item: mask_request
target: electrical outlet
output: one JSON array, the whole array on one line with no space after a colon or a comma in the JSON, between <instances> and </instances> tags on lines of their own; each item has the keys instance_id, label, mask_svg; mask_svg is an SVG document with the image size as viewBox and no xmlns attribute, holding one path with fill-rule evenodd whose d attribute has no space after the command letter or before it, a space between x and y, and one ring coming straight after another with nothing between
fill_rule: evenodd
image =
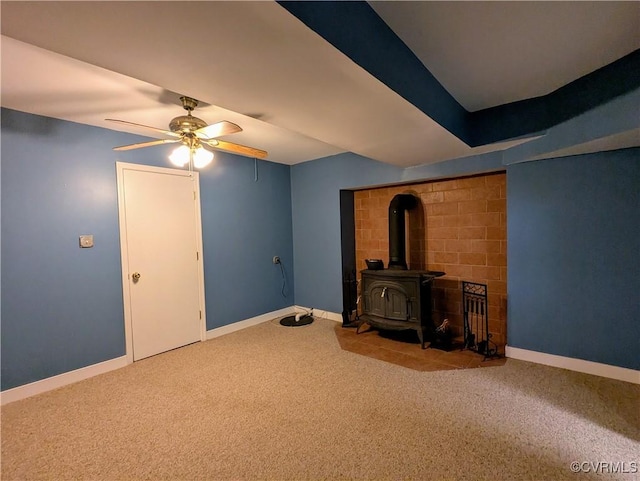
<instances>
[{"instance_id":1,"label":"electrical outlet","mask_svg":"<svg viewBox=\"0 0 640 481\"><path fill-rule=\"evenodd\" d=\"M93 239L93 235L81 235L79 238L79 244L81 248L89 248L93 247L94 243Z\"/></svg>"},{"instance_id":2,"label":"electrical outlet","mask_svg":"<svg viewBox=\"0 0 640 481\"><path fill-rule=\"evenodd\" d=\"M272 260L273 262L273 264L280 264L281 262L280 258L278 257L280 256L274 256Z\"/></svg>"}]
</instances>

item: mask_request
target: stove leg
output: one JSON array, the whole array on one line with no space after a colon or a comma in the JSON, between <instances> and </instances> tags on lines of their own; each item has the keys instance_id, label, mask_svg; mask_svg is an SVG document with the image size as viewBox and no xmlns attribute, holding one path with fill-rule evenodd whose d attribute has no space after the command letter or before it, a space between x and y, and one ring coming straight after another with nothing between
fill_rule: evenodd
<instances>
[{"instance_id":1,"label":"stove leg","mask_svg":"<svg viewBox=\"0 0 640 481\"><path fill-rule=\"evenodd\" d=\"M425 344L424 338L424 334L422 328L418 328L417 331L419 339L421 345L421 349L426 349Z\"/></svg>"}]
</instances>

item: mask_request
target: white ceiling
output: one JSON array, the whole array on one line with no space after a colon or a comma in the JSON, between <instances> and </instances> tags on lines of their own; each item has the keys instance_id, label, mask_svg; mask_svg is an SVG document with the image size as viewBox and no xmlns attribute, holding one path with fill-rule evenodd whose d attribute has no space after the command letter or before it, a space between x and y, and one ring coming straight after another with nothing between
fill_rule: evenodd
<instances>
[{"instance_id":1,"label":"white ceiling","mask_svg":"<svg viewBox=\"0 0 640 481\"><path fill-rule=\"evenodd\" d=\"M574 80L616 60L640 47L640 5L636 2L546 1L500 1L494 2L472 1L434 2L414 1L369 2L376 11L450 93L470 112L524 99L545 95Z\"/></svg>"},{"instance_id":2,"label":"white ceiling","mask_svg":"<svg viewBox=\"0 0 640 481\"><path fill-rule=\"evenodd\" d=\"M523 140L472 149L354 63L275 2L5 2L0 3L2 18L2 107L114 129L105 119L112 117L165 129L170 119L183 113L178 97L186 94L204 103L194 113L210 123L225 119L241 125L244 131L224 139L269 151L269 161L293 164L348 150L387 163L403 166L425 164L505 148ZM640 19L638 2L376 2L371 5L444 86L469 111L545 94L640 47ZM147 131L126 130L148 135Z\"/></svg>"}]
</instances>

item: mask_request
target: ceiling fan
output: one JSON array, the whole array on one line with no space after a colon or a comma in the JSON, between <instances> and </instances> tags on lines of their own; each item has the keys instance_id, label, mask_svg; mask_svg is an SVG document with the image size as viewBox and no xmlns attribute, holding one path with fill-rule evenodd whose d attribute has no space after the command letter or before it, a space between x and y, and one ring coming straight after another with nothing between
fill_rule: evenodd
<instances>
[{"instance_id":1,"label":"ceiling fan","mask_svg":"<svg viewBox=\"0 0 640 481\"><path fill-rule=\"evenodd\" d=\"M110 119L105 120L131 126L144 128L173 138L155 140L116 147L112 150L124 151L170 143L181 143L191 151L196 151L201 147L205 146L255 158L264 158L268 155L266 151L217 139L219 137L243 131L241 127L229 121L220 121L209 125L203 120L193 116L192 112L199 102L191 97L180 96L183 107L187 111L187 115L182 115L172 119L169 124L170 131L122 120Z\"/></svg>"}]
</instances>

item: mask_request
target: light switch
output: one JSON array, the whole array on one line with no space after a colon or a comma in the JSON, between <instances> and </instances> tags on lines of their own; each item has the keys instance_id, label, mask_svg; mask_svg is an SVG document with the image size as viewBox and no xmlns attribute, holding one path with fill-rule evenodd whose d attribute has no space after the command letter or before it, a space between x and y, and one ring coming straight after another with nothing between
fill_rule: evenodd
<instances>
[{"instance_id":1,"label":"light switch","mask_svg":"<svg viewBox=\"0 0 640 481\"><path fill-rule=\"evenodd\" d=\"M81 248L89 248L93 247L94 244L93 235L81 235L79 238L79 243Z\"/></svg>"}]
</instances>

